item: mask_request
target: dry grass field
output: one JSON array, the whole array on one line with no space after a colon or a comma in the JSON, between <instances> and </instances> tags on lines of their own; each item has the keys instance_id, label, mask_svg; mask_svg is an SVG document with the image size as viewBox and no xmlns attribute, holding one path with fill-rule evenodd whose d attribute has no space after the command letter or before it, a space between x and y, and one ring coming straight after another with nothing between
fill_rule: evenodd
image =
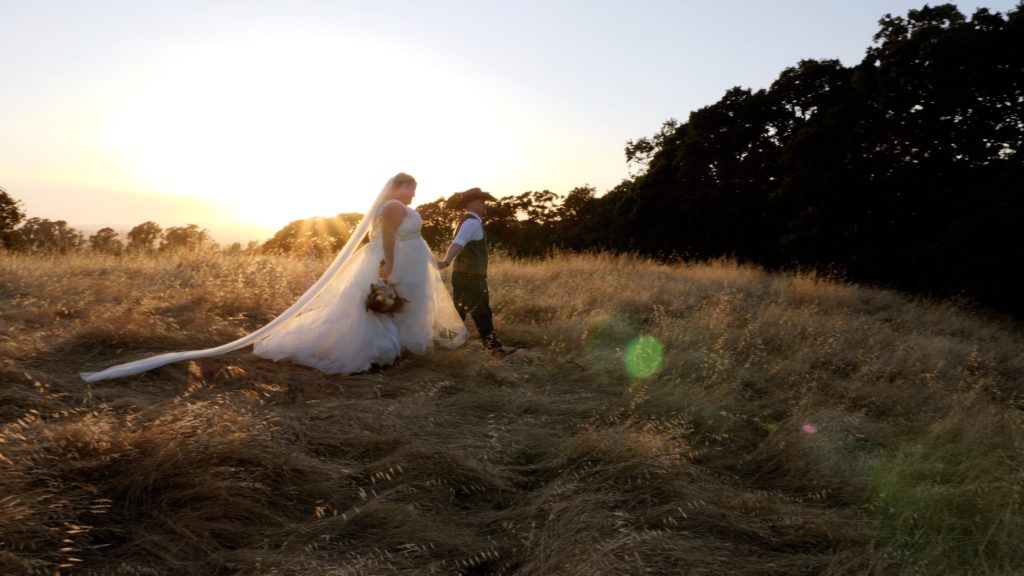
<instances>
[{"instance_id":1,"label":"dry grass field","mask_svg":"<svg viewBox=\"0 0 1024 576\"><path fill-rule=\"evenodd\" d=\"M220 345L265 324L314 281L327 262L265 256L111 257L84 255L51 258L0 253L0 574L376 575L381 574L547 575L694 574L718 575L1013 574L1024 572L1024 342L1019 329L943 305L804 275L776 275L727 262L665 265L633 257L562 256L540 261L498 261L490 282L499 335L523 349L506 358L490 357L475 341L459 350L405 359L385 370L342 377L256 358L248 349L199 362L170 365L144 375L87 385L76 374L160 352Z\"/></svg>"}]
</instances>

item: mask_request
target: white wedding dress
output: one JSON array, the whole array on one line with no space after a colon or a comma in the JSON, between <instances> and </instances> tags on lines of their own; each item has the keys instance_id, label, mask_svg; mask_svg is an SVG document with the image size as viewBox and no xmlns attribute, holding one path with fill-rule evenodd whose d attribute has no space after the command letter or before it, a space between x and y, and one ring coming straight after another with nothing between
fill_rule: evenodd
<instances>
[{"instance_id":1,"label":"white wedding dress","mask_svg":"<svg viewBox=\"0 0 1024 576\"><path fill-rule=\"evenodd\" d=\"M367 370L373 365L392 364L402 352L424 354L436 347L455 348L467 340L467 331L442 280L433 255L421 235L422 219L415 210L405 206L407 213L396 233L394 261L390 278L401 296L407 300L402 312L388 316L369 311L365 304L371 283L377 279L383 254L383 244L376 225L386 200L393 180L389 180L375 198L365 216L327 270L294 304L266 325L246 336L214 348L162 354L114 366L98 372L81 373L82 380L91 382L135 375L175 362L211 357L252 345L256 354L274 360L286 359L331 373L347 374ZM371 241L362 244L368 233Z\"/></svg>"},{"instance_id":2,"label":"white wedding dress","mask_svg":"<svg viewBox=\"0 0 1024 576\"><path fill-rule=\"evenodd\" d=\"M406 215L396 233L393 268L389 280L395 285L399 295L407 300L401 312L392 315L380 314L367 310L366 299L371 283L378 279L379 266L384 259L382 236L375 225L369 241L354 254L343 281L330 284L293 319L254 345L254 352L259 356L273 360L289 359L293 362L317 368L324 372L348 374L368 370L373 364L389 365L403 352L421 355L432 350L436 344L447 349L459 346L466 342L467 331L443 282L432 253L421 235L422 220L418 212L404 205ZM378 211L378 217L387 202Z\"/></svg>"}]
</instances>

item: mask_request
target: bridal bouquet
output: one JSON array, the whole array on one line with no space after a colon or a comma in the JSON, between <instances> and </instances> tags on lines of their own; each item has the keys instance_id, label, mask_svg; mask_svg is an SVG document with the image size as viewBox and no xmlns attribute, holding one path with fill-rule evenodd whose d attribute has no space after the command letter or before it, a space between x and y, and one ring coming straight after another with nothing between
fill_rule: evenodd
<instances>
[{"instance_id":1,"label":"bridal bouquet","mask_svg":"<svg viewBox=\"0 0 1024 576\"><path fill-rule=\"evenodd\" d=\"M378 313L387 314L393 314L402 311L407 300L399 295L394 284L386 280L379 280L370 284L370 289L366 301L367 309Z\"/></svg>"}]
</instances>

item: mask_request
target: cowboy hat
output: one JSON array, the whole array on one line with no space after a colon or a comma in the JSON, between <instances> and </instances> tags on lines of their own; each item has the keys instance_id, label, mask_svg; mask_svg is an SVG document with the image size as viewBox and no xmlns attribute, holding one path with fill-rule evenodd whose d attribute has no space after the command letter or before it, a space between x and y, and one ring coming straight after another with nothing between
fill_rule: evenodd
<instances>
[{"instance_id":1,"label":"cowboy hat","mask_svg":"<svg viewBox=\"0 0 1024 576\"><path fill-rule=\"evenodd\" d=\"M496 201L497 199L489 193L482 191L479 187L475 187L462 192L455 193L449 200L451 208L460 209L470 202L475 200Z\"/></svg>"}]
</instances>

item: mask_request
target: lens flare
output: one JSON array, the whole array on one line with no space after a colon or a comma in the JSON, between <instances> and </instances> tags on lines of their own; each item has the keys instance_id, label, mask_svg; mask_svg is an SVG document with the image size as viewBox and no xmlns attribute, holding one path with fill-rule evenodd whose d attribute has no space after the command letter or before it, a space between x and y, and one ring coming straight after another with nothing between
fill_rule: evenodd
<instances>
[{"instance_id":1,"label":"lens flare","mask_svg":"<svg viewBox=\"0 0 1024 576\"><path fill-rule=\"evenodd\" d=\"M632 378L645 379L654 376L661 370L664 358L664 347L656 338L650 335L641 335L630 342L627 346L623 356L623 360L627 372Z\"/></svg>"}]
</instances>

